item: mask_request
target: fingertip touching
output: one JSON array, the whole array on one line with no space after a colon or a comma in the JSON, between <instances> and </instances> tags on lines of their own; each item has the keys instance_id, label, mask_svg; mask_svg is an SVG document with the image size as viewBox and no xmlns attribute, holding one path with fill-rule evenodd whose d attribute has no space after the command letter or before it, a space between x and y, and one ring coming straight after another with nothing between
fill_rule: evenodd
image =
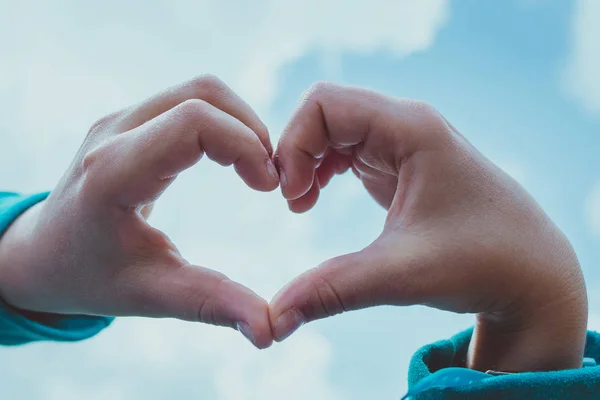
<instances>
[{"instance_id":1,"label":"fingertip touching","mask_svg":"<svg viewBox=\"0 0 600 400\"><path fill-rule=\"evenodd\" d=\"M232 327L237 330L256 347L260 349L268 348L272 344L273 339L269 315L269 306L266 300L259 296L252 290L232 280L226 279L221 283L217 289L216 302L226 306L222 313L226 319L226 325Z\"/></svg>"},{"instance_id":2,"label":"fingertip touching","mask_svg":"<svg viewBox=\"0 0 600 400\"><path fill-rule=\"evenodd\" d=\"M260 349L269 347L273 340L269 314L269 306L266 300L247 287L230 279L218 272L202 267L185 265L177 268L145 268L143 274L143 284L136 285L130 296L135 299L136 315L159 317L170 317L228 327L238 330L256 347Z\"/></svg>"},{"instance_id":3,"label":"fingertip touching","mask_svg":"<svg viewBox=\"0 0 600 400\"><path fill-rule=\"evenodd\" d=\"M318 200L320 193L320 186L318 177L316 173L312 184L310 188L305 194L298 198L292 200L288 200L288 205L291 211L295 213L303 213L308 211L314 207Z\"/></svg>"},{"instance_id":4,"label":"fingertip touching","mask_svg":"<svg viewBox=\"0 0 600 400\"><path fill-rule=\"evenodd\" d=\"M317 161L310 154L303 152L298 152L296 148L280 142L277 149L274 154L273 159L279 174L280 184L283 197L288 200L294 200L303 196L310 191L313 183L315 170Z\"/></svg>"},{"instance_id":5,"label":"fingertip touching","mask_svg":"<svg viewBox=\"0 0 600 400\"><path fill-rule=\"evenodd\" d=\"M343 300L344 294L340 287L340 276L336 276L337 267L335 259L327 262L318 267L306 272L295 279L287 286L274 296L270 304L270 320L272 325L273 337L275 341L282 341L303 325L314 320L335 315L346 310Z\"/></svg>"},{"instance_id":6,"label":"fingertip touching","mask_svg":"<svg viewBox=\"0 0 600 400\"><path fill-rule=\"evenodd\" d=\"M352 153L350 149L357 144L363 142L369 131L372 121L376 117L374 103L379 100L373 93L360 89L323 82L319 82L306 91L298 107L281 135L275 155L280 170L282 193L287 200L296 200L308 193L313 188L314 174L321 161L325 161L330 150L336 149L348 156ZM325 184L329 181L332 170L323 174ZM335 159L333 165L326 165L327 168L336 168L339 160ZM350 165L346 162L343 168L344 172Z\"/></svg>"},{"instance_id":7,"label":"fingertip touching","mask_svg":"<svg viewBox=\"0 0 600 400\"><path fill-rule=\"evenodd\" d=\"M279 186L280 180L279 174L270 157L265 152L265 155L261 161L247 158L239 158L234 164L234 169L246 184L252 189L265 192L273 191Z\"/></svg>"},{"instance_id":8,"label":"fingertip touching","mask_svg":"<svg viewBox=\"0 0 600 400\"><path fill-rule=\"evenodd\" d=\"M297 277L273 297L270 303L269 315L275 342L283 340L304 324L315 320L330 317L343 312L385 304L411 304L412 300L406 297L407 293L398 292L397 288L405 286L406 276L399 265L389 260L384 248L371 245L361 251L340 256L329 260Z\"/></svg>"}]
</instances>

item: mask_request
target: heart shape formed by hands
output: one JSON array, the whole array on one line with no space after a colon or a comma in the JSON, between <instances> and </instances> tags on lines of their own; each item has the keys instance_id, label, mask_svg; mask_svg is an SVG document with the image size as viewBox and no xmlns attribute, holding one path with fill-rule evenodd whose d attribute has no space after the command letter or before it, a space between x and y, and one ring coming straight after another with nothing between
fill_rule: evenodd
<instances>
[{"instance_id":1,"label":"heart shape formed by hands","mask_svg":"<svg viewBox=\"0 0 600 400\"><path fill-rule=\"evenodd\" d=\"M193 80L103 119L93 126L70 169L44 204L27 218L33 219L35 228L10 272L12 287L2 289L3 296L14 304L29 309L67 313L172 317L234 327L261 349L287 337L302 324L345 311L379 305L423 304L446 310L479 314L467 365L477 369L550 369L580 364L585 340L586 298L581 271L569 242L522 187L477 151L436 109L422 102L391 98L368 90L317 83L307 93L285 129L273 155L267 129L250 107L217 79L209 76ZM389 212L381 235L365 249L329 260L296 278L268 303L249 289L212 270L189 265L164 234L149 226L143 217L147 209L181 171L195 164L203 154L223 165L232 165L251 189L274 190L279 184L292 212L308 211L332 177L351 169L372 197ZM578 344L581 355L557 344L556 337Z\"/></svg>"}]
</instances>

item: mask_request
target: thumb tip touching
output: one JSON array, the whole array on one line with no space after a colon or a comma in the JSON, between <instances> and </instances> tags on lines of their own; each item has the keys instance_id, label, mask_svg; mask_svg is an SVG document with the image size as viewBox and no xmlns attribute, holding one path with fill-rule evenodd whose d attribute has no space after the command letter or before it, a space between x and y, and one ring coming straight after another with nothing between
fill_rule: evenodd
<instances>
[{"instance_id":1,"label":"thumb tip touching","mask_svg":"<svg viewBox=\"0 0 600 400\"><path fill-rule=\"evenodd\" d=\"M386 274L375 275L371 281L365 272L364 267L365 257L373 262L373 258L369 254L353 253L331 259L312 269L305 272L293 280L273 297L268 306L266 316L270 331L268 336L262 317L260 321L260 329L255 326L253 331L249 325L239 324L235 327L258 348L264 348L270 346L269 337L272 341L281 342L287 338L305 324L315 320L329 317L352 309L356 309L379 304L381 299L376 294L372 287L381 285L381 277ZM261 331L261 337L257 337L257 331Z\"/></svg>"},{"instance_id":2,"label":"thumb tip touching","mask_svg":"<svg viewBox=\"0 0 600 400\"><path fill-rule=\"evenodd\" d=\"M319 319L330 317L343 312L383 304L388 304L390 299L386 297L387 289L390 285L390 281L401 277L388 273L386 258L383 251L370 249L348 254L329 259L317 267L303 273L292 281L274 296L269 305L269 317L272 327L273 339L278 342L284 340L306 323Z\"/></svg>"},{"instance_id":3,"label":"thumb tip touching","mask_svg":"<svg viewBox=\"0 0 600 400\"><path fill-rule=\"evenodd\" d=\"M345 291L339 291L340 284L343 280L339 273L337 262L334 259L304 273L291 282L274 296L269 305L269 313L273 334L273 339L278 342L282 341L288 337L306 323L314 320L331 316L342 312L346 310L342 299Z\"/></svg>"},{"instance_id":4,"label":"thumb tip touching","mask_svg":"<svg viewBox=\"0 0 600 400\"><path fill-rule=\"evenodd\" d=\"M280 342L284 340L306 323L307 321L304 315L296 308L292 307L278 316L272 323L273 337L274 341Z\"/></svg>"},{"instance_id":5,"label":"thumb tip touching","mask_svg":"<svg viewBox=\"0 0 600 400\"><path fill-rule=\"evenodd\" d=\"M265 334L264 331L257 335L253 331L249 324L245 322L238 322L235 327L250 343L260 350L265 349L271 346L273 342L272 336L269 331L269 334Z\"/></svg>"}]
</instances>

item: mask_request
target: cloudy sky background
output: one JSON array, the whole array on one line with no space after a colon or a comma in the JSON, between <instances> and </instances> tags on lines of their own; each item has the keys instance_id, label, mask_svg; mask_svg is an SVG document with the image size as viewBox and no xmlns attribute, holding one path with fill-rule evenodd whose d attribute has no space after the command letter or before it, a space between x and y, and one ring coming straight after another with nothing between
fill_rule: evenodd
<instances>
[{"instance_id":1,"label":"cloudy sky background","mask_svg":"<svg viewBox=\"0 0 600 400\"><path fill-rule=\"evenodd\" d=\"M142 99L166 87L207 71L218 75L250 103L269 126L275 141L300 95L313 81L322 80L365 86L396 96L420 98L433 104L482 151L520 181L531 192L574 243L587 277L591 301L590 327L600 328L600 125L600 2L593 0L566 1L518 0L499 2L424 0L316 1L155 0L151 1L0 0L0 189L30 192L52 189L92 123L101 116ZM449 336L473 323L473 317L413 307L375 309L350 313L306 326L284 343L263 351L255 350L235 331L169 320L121 319L96 338L80 344L36 344L14 349L0 349L0 386L6 399L167 399L272 400L396 398L405 390L408 360L420 345ZM204 161L180 177L159 202L150 221L172 238L189 261L222 271L249 286L268 299L291 278L327 258L361 248L376 237L386 217L351 175L341 177L325 190L315 210L301 216L291 214L278 193L252 193L232 171Z\"/></svg>"}]
</instances>

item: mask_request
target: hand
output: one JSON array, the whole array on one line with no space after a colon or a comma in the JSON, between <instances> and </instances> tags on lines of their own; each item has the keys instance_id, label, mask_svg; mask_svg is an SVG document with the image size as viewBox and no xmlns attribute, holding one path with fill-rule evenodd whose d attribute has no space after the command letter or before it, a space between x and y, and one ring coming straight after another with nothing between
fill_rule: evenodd
<instances>
[{"instance_id":1,"label":"hand","mask_svg":"<svg viewBox=\"0 0 600 400\"><path fill-rule=\"evenodd\" d=\"M242 331L257 347L264 348L273 343L267 302L247 288L212 270L190 265L164 234L147 224L144 217L152 203L182 171L197 163L204 154L224 166L233 164L240 177L254 190L269 191L278 187L278 175L270 159L272 149L266 127L247 104L215 77L206 76L170 89L140 104L103 118L92 127L71 166L45 202L31 209L16 221L0 241L0 295L16 307L45 312L125 316L171 317L233 327Z\"/></svg>"},{"instance_id":2,"label":"hand","mask_svg":"<svg viewBox=\"0 0 600 400\"><path fill-rule=\"evenodd\" d=\"M420 304L461 313L477 313L477 319L466 366L479 370L526 371L581 367L586 330L587 302L583 277L576 257L568 241L524 189L482 155L432 107L422 102L390 98L370 91L320 83L310 90L284 131L274 157L279 168L282 192L294 212L304 212L314 205L321 190L335 174L351 168L372 197L388 211L383 232L373 243L363 250L329 260L295 279L271 301L270 312L275 340L282 340L303 323L345 311L380 305L407 305Z\"/></svg>"}]
</instances>

